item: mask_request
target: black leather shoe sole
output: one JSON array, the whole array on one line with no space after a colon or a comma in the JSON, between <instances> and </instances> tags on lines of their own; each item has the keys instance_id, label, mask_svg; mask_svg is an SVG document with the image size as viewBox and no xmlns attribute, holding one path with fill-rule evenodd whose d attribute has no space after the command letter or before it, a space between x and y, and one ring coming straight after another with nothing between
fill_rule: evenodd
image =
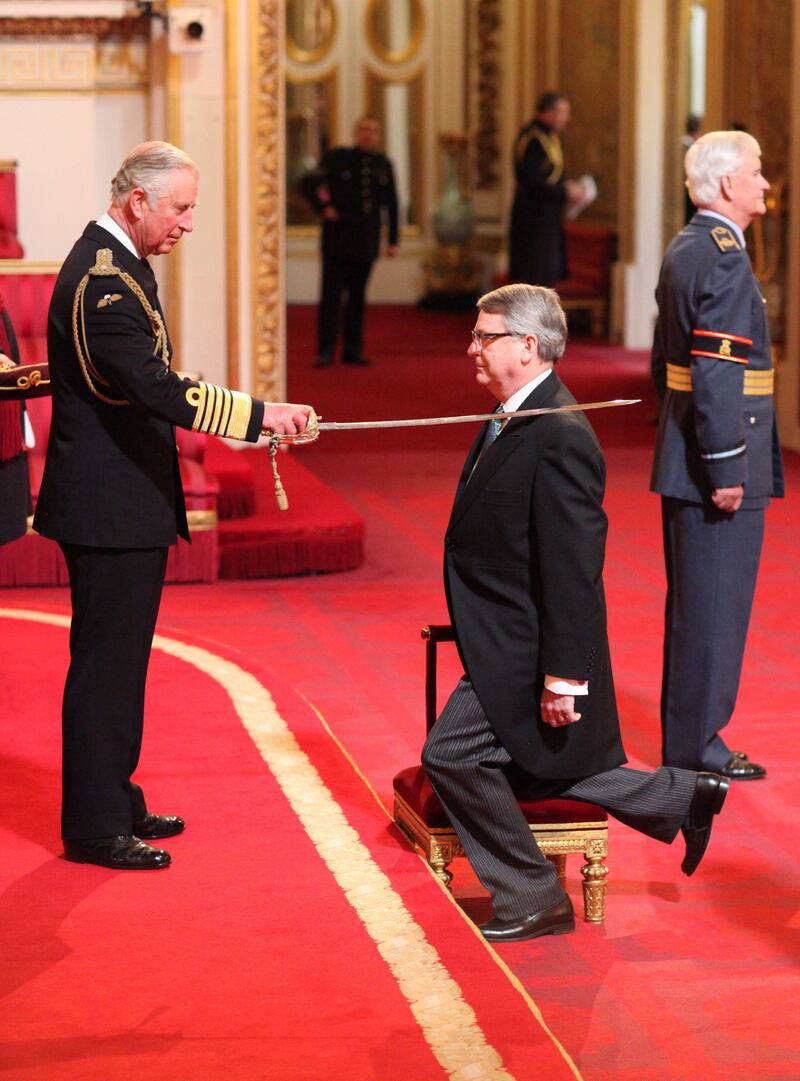
<instances>
[{"instance_id":1,"label":"black leather shoe sole","mask_svg":"<svg viewBox=\"0 0 800 1081\"><path fill-rule=\"evenodd\" d=\"M85 840L64 840L64 856L69 862L86 863L117 870L150 870L166 868L171 862L171 857L166 851L153 847L136 837L128 835L122 835L117 837Z\"/></svg>"},{"instance_id":2,"label":"black leather shoe sole","mask_svg":"<svg viewBox=\"0 0 800 1081\"><path fill-rule=\"evenodd\" d=\"M564 900L544 910L527 915L516 920L493 920L479 928L484 938L491 942L512 942L523 941L547 935L560 935L572 933L575 929L574 914L571 902L568 897Z\"/></svg>"}]
</instances>

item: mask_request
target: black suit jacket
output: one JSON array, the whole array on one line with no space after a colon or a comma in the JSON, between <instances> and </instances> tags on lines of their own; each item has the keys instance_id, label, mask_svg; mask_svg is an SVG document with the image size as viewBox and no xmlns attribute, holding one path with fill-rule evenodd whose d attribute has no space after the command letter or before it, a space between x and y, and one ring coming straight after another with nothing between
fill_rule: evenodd
<instances>
[{"instance_id":1,"label":"black suit jacket","mask_svg":"<svg viewBox=\"0 0 800 1081\"><path fill-rule=\"evenodd\" d=\"M476 464L484 435L479 433L462 471L445 539L445 590L462 662L493 728L515 762L534 777L562 779L585 776L616 767L625 761L619 730L607 636L602 574L607 521L602 505L606 466L593 430L581 412L510 421ZM575 700L582 720L554 730L541 720L539 706L545 675L589 681L589 695ZM570 405L575 400L553 371L533 392L520 408Z\"/></svg>"},{"instance_id":2,"label":"black suit jacket","mask_svg":"<svg viewBox=\"0 0 800 1081\"><path fill-rule=\"evenodd\" d=\"M85 341L96 373L95 384L108 396L130 404L110 406L92 393L82 372L73 338L73 304L78 284L95 263L100 249L110 249L114 264L136 280L151 305L161 312L153 270L93 221L67 256L57 279L49 311L48 342L53 411L45 468L33 526L41 534L57 541L97 547L130 548L162 547L176 542L177 534L189 538L173 425L257 441L264 405L246 395L178 377L155 352L153 329L137 296L119 277L89 277L84 298Z\"/></svg>"}]
</instances>

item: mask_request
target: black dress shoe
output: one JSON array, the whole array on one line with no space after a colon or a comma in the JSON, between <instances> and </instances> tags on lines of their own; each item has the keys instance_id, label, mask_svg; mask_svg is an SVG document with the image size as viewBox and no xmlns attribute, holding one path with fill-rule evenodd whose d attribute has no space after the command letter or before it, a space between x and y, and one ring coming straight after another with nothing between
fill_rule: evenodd
<instances>
[{"instance_id":1,"label":"black dress shoe","mask_svg":"<svg viewBox=\"0 0 800 1081\"><path fill-rule=\"evenodd\" d=\"M172 815L158 815L147 813L144 818L133 823L134 835L141 839L148 840L164 838L180 834L185 828L185 823L182 818Z\"/></svg>"},{"instance_id":2,"label":"black dress shoe","mask_svg":"<svg viewBox=\"0 0 800 1081\"><path fill-rule=\"evenodd\" d=\"M686 846L685 855L681 867L686 876L691 876L697 868L703 857L710 838L714 815L718 814L724 803L729 787L729 781L717 773L699 772L697 778L695 793L685 822L681 827Z\"/></svg>"},{"instance_id":3,"label":"black dress shoe","mask_svg":"<svg viewBox=\"0 0 800 1081\"><path fill-rule=\"evenodd\" d=\"M314 359L312 363L314 367L327 367L333 365L333 355L325 353L319 353Z\"/></svg>"},{"instance_id":4,"label":"black dress shoe","mask_svg":"<svg viewBox=\"0 0 800 1081\"><path fill-rule=\"evenodd\" d=\"M370 366L373 362L366 357L360 355L358 356L347 356L343 357L343 363L351 365L362 366Z\"/></svg>"},{"instance_id":5,"label":"black dress shoe","mask_svg":"<svg viewBox=\"0 0 800 1081\"><path fill-rule=\"evenodd\" d=\"M567 934L575 931L574 914L570 898L565 899L546 909L512 920L493 920L483 925L479 929L484 938L491 942L511 942L527 940L550 934L557 935Z\"/></svg>"},{"instance_id":6,"label":"black dress shoe","mask_svg":"<svg viewBox=\"0 0 800 1081\"><path fill-rule=\"evenodd\" d=\"M144 870L165 868L171 863L171 857L166 851L153 847L133 835L120 835L114 837L95 839L73 840L64 840L64 851L66 859L73 862L94 864L100 866L123 870Z\"/></svg>"},{"instance_id":7,"label":"black dress shoe","mask_svg":"<svg viewBox=\"0 0 800 1081\"><path fill-rule=\"evenodd\" d=\"M719 769L718 773L727 778L738 780L761 779L768 773L764 767L750 761L746 753L734 751L725 766Z\"/></svg>"}]
</instances>

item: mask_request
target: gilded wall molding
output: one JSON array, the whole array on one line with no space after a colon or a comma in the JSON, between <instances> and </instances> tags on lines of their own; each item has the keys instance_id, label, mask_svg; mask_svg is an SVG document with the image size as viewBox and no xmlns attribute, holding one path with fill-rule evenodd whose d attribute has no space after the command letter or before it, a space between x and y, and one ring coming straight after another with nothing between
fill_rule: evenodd
<instances>
[{"instance_id":1,"label":"gilded wall molding","mask_svg":"<svg viewBox=\"0 0 800 1081\"><path fill-rule=\"evenodd\" d=\"M253 230L252 235L252 331L255 396L273 401L281 390L282 378L283 305L282 284L284 197L282 164L283 160L283 7L280 0L250 0L252 63L250 114Z\"/></svg>"},{"instance_id":2,"label":"gilded wall molding","mask_svg":"<svg viewBox=\"0 0 800 1081\"><path fill-rule=\"evenodd\" d=\"M94 93L115 90L140 90L149 84L149 46L145 41L53 41L13 40L0 43L0 91L6 93L57 92L65 91Z\"/></svg>"},{"instance_id":3,"label":"gilded wall molding","mask_svg":"<svg viewBox=\"0 0 800 1081\"><path fill-rule=\"evenodd\" d=\"M32 38L51 37L62 38L72 36L129 40L136 38L149 41L151 23L149 18L144 15L116 17L0 17L0 37L28 37Z\"/></svg>"},{"instance_id":4,"label":"gilded wall molding","mask_svg":"<svg viewBox=\"0 0 800 1081\"><path fill-rule=\"evenodd\" d=\"M499 183L499 163L501 155L499 140L502 126L499 117L501 94L500 86L502 13L500 0L470 0L468 12L468 70L475 73L470 85L468 106L471 127L474 132L474 165L475 187L478 191L495 190Z\"/></svg>"},{"instance_id":5,"label":"gilded wall molding","mask_svg":"<svg viewBox=\"0 0 800 1081\"><path fill-rule=\"evenodd\" d=\"M238 31L240 10L238 0L229 0L225 5L226 56L225 65L225 216L226 246L226 302L227 386L240 389L240 334L238 301L239 293L239 270L238 163L239 128L238 75L240 61Z\"/></svg>"}]
</instances>

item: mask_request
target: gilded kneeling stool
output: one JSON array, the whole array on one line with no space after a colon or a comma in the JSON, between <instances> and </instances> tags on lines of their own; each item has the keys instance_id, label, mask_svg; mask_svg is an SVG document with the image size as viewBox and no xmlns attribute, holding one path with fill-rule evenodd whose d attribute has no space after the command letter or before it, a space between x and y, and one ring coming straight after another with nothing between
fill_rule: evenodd
<instances>
[{"instance_id":1,"label":"gilded kneeling stool","mask_svg":"<svg viewBox=\"0 0 800 1081\"><path fill-rule=\"evenodd\" d=\"M567 854L582 853L585 859L582 867L584 902L584 917L587 922L600 923L604 920L608 843L608 814L602 807L581 801L551 798L536 800L520 799L520 806L543 854L555 864L561 883L565 883ZM446 885L453 876L448 869L453 858L464 854L455 832L422 767L418 765L404 769L394 777L394 821L413 842L420 847L428 863ZM436 718L436 649L438 641L454 641L452 628L433 625L422 629L422 636L426 643L426 723L429 731Z\"/></svg>"}]
</instances>

